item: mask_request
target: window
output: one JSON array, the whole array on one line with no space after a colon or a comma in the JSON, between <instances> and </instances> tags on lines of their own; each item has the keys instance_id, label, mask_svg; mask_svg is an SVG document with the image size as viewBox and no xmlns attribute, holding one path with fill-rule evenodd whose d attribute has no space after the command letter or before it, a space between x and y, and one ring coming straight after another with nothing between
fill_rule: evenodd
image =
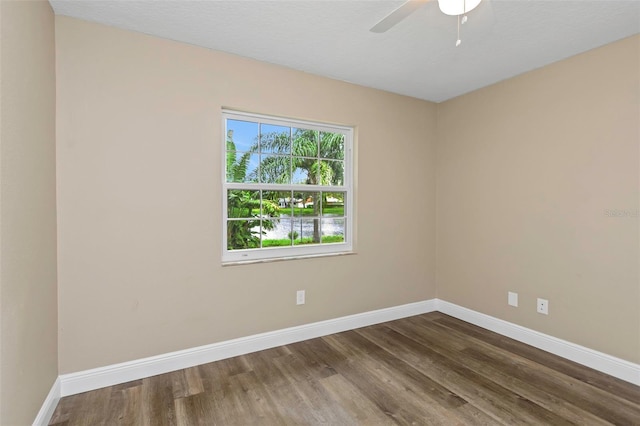
<instances>
[{"instance_id":1,"label":"window","mask_svg":"<svg viewBox=\"0 0 640 426\"><path fill-rule=\"evenodd\" d=\"M352 132L352 128L242 113L224 110L224 143L223 210L223 261L230 262L347 252L352 250Z\"/></svg>"}]
</instances>

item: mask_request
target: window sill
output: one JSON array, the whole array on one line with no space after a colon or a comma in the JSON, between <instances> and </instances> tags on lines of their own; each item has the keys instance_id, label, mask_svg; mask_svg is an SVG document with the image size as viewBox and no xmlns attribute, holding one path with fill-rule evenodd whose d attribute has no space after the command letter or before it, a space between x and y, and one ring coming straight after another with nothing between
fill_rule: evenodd
<instances>
[{"instance_id":1,"label":"window sill","mask_svg":"<svg viewBox=\"0 0 640 426\"><path fill-rule=\"evenodd\" d=\"M353 251L348 251L346 252L324 253L318 254L304 255L281 257L250 260L236 261L223 261L222 264L223 267L231 266L235 266L260 263L271 263L276 262L296 260L305 259L320 258L353 255L358 254Z\"/></svg>"}]
</instances>

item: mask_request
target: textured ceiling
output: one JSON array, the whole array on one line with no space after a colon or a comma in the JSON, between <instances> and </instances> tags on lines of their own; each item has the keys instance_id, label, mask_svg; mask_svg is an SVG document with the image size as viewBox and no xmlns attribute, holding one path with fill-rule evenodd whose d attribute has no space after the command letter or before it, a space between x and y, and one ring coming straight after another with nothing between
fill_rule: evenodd
<instances>
[{"instance_id":1,"label":"textured ceiling","mask_svg":"<svg viewBox=\"0 0 640 426\"><path fill-rule=\"evenodd\" d=\"M462 26L462 46L455 48L457 19L440 13L436 0L426 4L386 33L376 34L368 30L404 1L330 1L326 0L266 1L108 0L50 0L56 14L70 16L240 55L311 73L436 102L440 102L527 71L640 32L640 1L484 0L469 16L469 22Z\"/></svg>"}]
</instances>

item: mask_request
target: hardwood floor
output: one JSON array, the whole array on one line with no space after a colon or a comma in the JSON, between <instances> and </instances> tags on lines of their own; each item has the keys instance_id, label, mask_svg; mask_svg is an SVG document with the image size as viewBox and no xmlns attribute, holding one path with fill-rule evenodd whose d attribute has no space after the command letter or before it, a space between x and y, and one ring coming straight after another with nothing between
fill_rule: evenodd
<instances>
[{"instance_id":1,"label":"hardwood floor","mask_svg":"<svg viewBox=\"0 0 640 426\"><path fill-rule=\"evenodd\" d=\"M316 425L382 425L401 424L424 425L518 425L523 424L546 425L602 425L607 424L640 425L640 387L630 384L440 313L430 313L284 346L63 398L54 413L50 425Z\"/></svg>"}]
</instances>

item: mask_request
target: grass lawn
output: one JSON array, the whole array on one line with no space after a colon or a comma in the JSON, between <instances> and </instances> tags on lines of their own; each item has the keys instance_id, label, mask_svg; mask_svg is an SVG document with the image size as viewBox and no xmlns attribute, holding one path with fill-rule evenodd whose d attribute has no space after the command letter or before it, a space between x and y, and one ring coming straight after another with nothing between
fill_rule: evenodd
<instances>
[{"instance_id":1,"label":"grass lawn","mask_svg":"<svg viewBox=\"0 0 640 426\"><path fill-rule=\"evenodd\" d=\"M262 246L264 247L291 246L291 239L266 239L262 241ZM330 235L328 236L322 236L322 243L337 243L344 242L344 237L341 235ZM308 238L298 239L294 240L294 245L309 244L313 243L313 237L306 237Z\"/></svg>"},{"instance_id":2,"label":"grass lawn","mask_svg":"<svg viewBox=\"0 0 640 426\"><path fill-rule=\"evenodd\" d=\"M337 216L344 216L344 206L330 206L322 208L322 212L324 216L329 214ZM312 207L304 208L293 207L293 216L314 216L314 211ZM285 208L280 208L279 211L282 214L291 215L291 210L290 206Z\"/></svg>"}]
</instances>

